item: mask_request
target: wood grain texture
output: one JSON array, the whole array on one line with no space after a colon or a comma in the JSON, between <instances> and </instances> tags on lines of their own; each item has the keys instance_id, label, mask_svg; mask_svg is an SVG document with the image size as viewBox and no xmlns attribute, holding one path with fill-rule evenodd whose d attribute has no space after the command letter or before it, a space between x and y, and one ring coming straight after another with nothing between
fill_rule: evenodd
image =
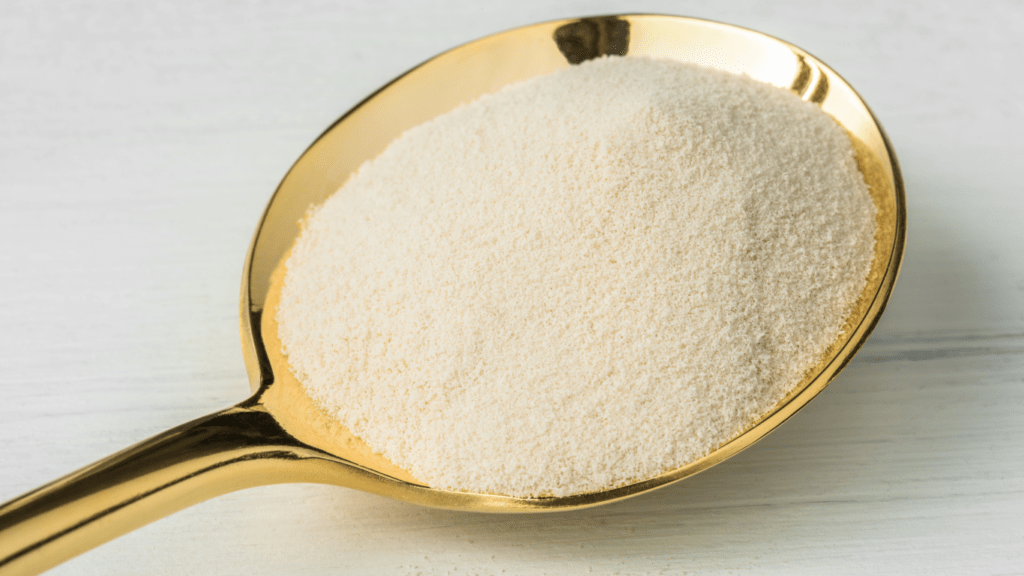
<instances>
[{"instance_id":1,"label":"wood grain texture","mask_svg":"<svg viewBox=\"0 0 1024 576\"><path fill-rule=\"evenodd\" d=\"M626 502L573 513L525 517L464 514L423 509L333 487L290 484L235 493L181 512L55 568L53 574L824 574L1024 574L1024 233L1024 177L1021 172L1024 84L1019 76L1024 8L1019 2L859 2L824 6L804 1L709 3L682 1L469 2L250 2L6 1L0 7L0 393L0 500L5 500L145 437L245 398L248 390L237 335L237 295L245 249L265 202L294 159L335 118L384 82L440 50L489 33L550 18L629 11L693 15L758 29L804 47L840 72L863 95L888 131L904 168L910 213L909 243L903 272L885 317L857 358L819 398L759 445L696 478Z\"/></svg>"}]
</instances>

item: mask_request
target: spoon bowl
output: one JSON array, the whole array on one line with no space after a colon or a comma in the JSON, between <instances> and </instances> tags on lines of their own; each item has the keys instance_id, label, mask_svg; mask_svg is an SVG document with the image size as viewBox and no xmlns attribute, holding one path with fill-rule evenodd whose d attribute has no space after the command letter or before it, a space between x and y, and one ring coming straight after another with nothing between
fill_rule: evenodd
<instances>
[{"instance_id":1,"label":"spoon bowl","mask_svg":"<svg viewBox=\"0 0 1024 576\"><path fill-rule=\"evenodd\" d=\"M426 506L481 512L537 512L583 508L630 497L677 481L719 463L758 441L817 395L851 359L876 324L890 296L900 266L905 243L906 209L900 170L888 138L864 102L844 80L813 56L787 43L750 30L689 18L649 15L624 15L549 22L510 30L460 46L423 63L372 94L326 130L294 164L267 205L246 258L240 301L242 346L253 395L236 406L174 428L0 506L0 573L37 573L115 537L178 510L232 490L283 482L310 482L334 484ZM315 407L290 372L277 337L274 313L281 282L281 263L300 232L299 223L309 209L323 202L365 161L378 155L392 140L410 128L503 86L605 55L625 54L669 58L742 74L790 90L830 114L851 136L859 165L878 209L875 256L867 284L841 335L803 381L756 424L701 459L644 481L603 491L560 497L523 498L432 489L386 460Z\"/></svg>"}]
</instances>

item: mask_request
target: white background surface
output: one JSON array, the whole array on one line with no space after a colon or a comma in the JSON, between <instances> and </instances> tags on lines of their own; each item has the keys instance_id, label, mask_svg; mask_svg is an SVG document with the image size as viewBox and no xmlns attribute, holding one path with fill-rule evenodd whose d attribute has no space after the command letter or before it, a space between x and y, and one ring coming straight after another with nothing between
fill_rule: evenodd
<instances>
[{"instance_id":1,"label":"white background surface","mask_svg":"<svg viewBox=\"0 0 1024 576\"><path fill-rule=\"evenodd\" d=\"M756 447L695 478L631 501L574 513L525 517L478 515L423 509L344 489L310 485L274 486L230 494L161 520L59 566L53 574L760 574L1024 574L1024 180L1020 165L1024 119L1024 3L776 2L455 1L438 2L38 2L2 0L0 15L0 500L5 500L153 434L241 400L249 392L237 336L237 296L245 250L265 203L292 162L332 120L389 79L438 52L494 31L554 18L633 11L697 16L750 27L798 44L828 63L860 91L888 131L901 161L908 191L910 231L904 268L889 309L859 357L818 399Z\"/></svg>"}]
</instances>

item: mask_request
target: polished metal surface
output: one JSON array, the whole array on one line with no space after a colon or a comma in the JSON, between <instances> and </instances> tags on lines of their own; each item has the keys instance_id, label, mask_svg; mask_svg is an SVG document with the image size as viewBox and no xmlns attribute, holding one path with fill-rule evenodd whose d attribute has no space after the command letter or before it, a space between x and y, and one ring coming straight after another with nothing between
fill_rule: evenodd
<instances>
[{"instance_id":1,"label":"polished metal surface","mask_svg":"<svg viewBox=\"0 0 1024 576\"><path fill-rule=\"evenodd\" d=\"M889 140L864 102L842 78L814 57L787 43L746 29L694 19L651 15L627 15L549 22L507 31L455 48L404 74L359 104L328 129L295 163L268 204L246 259L240 304L242 345L254 396L241 404L172 429L0 506L0 574L36 574L92 547L180 509L235 489L282 482L316 482L340 485L426 506L483 512L535 512L580 508L622 499L672 483L727 459L765 436L821 391L864 343L886 305L898 273L905 245L906 208L900 171ZM849 133L878 209L875 258L867 285L845 331L810 375L764 419L704 458L646 481L605 491L557 498L516 498L430 489L372 453L357 439L317 421L315 411L296 394L274 333L275 271L298 233L298 223L307 210L333 193L362 162L375 156L402 131L502 86L609 53L665 57L744 74L792 91L831 114Z\"/></svg>"}]
</instances>

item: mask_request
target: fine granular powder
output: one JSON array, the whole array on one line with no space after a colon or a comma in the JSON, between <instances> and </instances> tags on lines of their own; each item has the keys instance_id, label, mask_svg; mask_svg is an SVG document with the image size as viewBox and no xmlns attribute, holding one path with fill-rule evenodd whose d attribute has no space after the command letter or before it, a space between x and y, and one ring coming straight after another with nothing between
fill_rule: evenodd
<instances>
[{"instance_id":1,"label":"fine granular powder","mask_svg":"<svg viewBox=\"0 0 1024 576\"><path fill-rule=\"evenodd\" d=\"M790 92L737 75L664 60L612 56L507 87L410 130L358 170L336 194L310 213L288 260L278 313L279 334L291 368L315 403L386 457L431 487L518 496L565 495L595 491L646 479L698 459L752 425L791 391L838 337L865 284L873 256L875 209L847 134L825 113Z\"/></svg>"}]
</instances>

